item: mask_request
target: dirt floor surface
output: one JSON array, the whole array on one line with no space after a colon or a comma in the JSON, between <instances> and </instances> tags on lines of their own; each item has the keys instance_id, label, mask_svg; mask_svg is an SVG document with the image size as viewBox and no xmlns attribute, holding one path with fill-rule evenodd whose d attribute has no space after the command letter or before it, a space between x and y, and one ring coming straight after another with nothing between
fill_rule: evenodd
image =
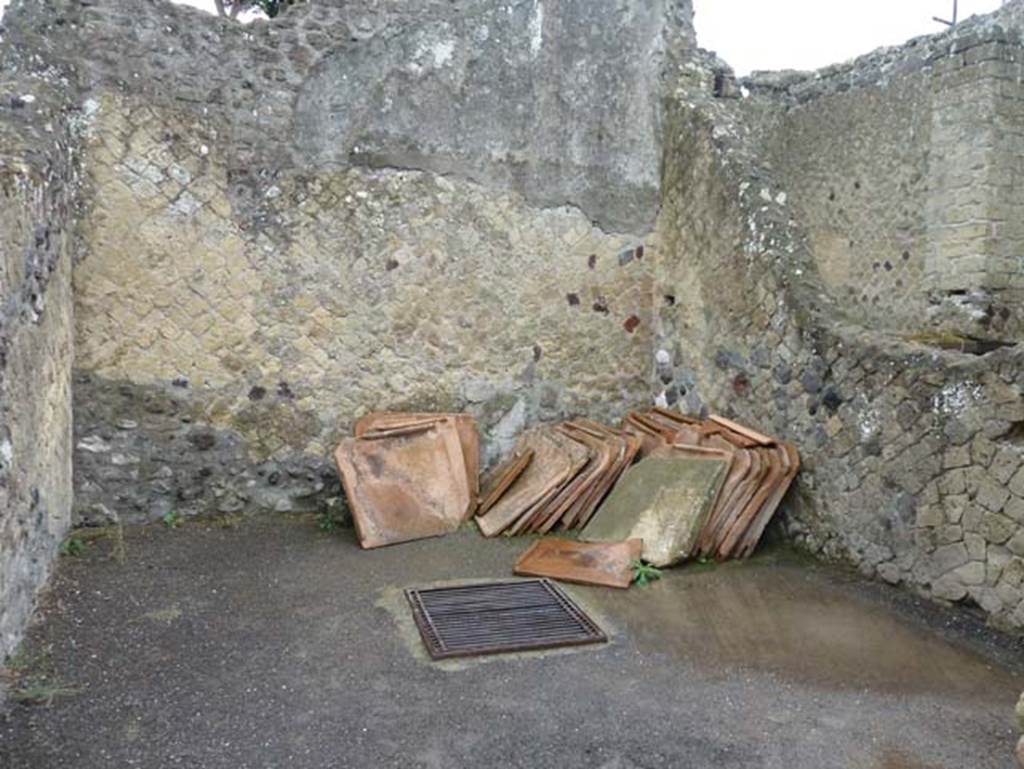
<instances>
[{"instance_id":1,"label":"dirt floor surface","mask_svg":"<svg viewBox=\"0 0 1024 769\"><path fill-rule=\"evenodd\" d=\"M362 552L350 530L322 533L312 518L266 517L238 522L127 529L122 549L113 538L97 538L79 556L62 558L39 619L10 665L10 695L0 717L0 768L115 767L373 767L674 768L855 769L1007 769L1013 765L1013 707L1024 686L1024 652L1017 643L986 630L972 616L943 609L784 551L771 551L752 562L676 569L659 582L627 591L565 586L611 636L607 645L440 663L427 660L401 589L462 580L506 578L529 538L484 540L470 527L448 537Z\"/></svg>"}]
</instances>

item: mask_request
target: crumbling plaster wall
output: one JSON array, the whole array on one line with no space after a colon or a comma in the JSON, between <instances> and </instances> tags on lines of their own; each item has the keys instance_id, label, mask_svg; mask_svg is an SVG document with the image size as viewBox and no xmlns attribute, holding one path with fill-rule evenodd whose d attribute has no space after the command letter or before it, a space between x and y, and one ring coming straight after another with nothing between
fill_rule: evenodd
<instances>
[{"instance_id":1,"label":"crumbling plaster wall","mask_svg":"<svg viewBox=\"0 0 1024 769\"><path fill-rule=\"evenodd\" d=\"M34 605L36 592L45 581L58 546L71 522L72 486L71 459L71 397L72 333L71 271L76 181L72 133L63 125L62 72L0 48L0 69L5 75L0 87L0 661L14 649Z\"/></svg>"},{"instance_id":2,"label":"crumbling plaster wall","mask_svg":"<svg viewBox=\"0 0 1024 769\"><path fill-rule=\"evenodd\" d=\"M144 520L175 512L315 509L340 492L328 451L359 415L375 408L469 409L480 417L490 459L528 422L582 413L611 418L627 403L644 401L651 334L650 234L658 206L662 76L672 51L692 44L688 0L609 2L356 2L303 4L274 21L244 27L165 3L15 2L7 17L18 44L76 69L84 134L85 209L76 272L76 507L81 521Z\"/></svg>"},{"instance_id":3,"label":"crumbling plaster wall","mask_svg":"<svg viewBox=\"0 0 1024 769\"><path fill-rule=\"evenodd\" d=\"M590 411L611 417L621 402L642 399L646 386L643 370L650 346L649 285L642 237L605 234L574 208L537 210L514 192L495 191L470 182L418 171L350 169L310 176L281 176L263 193L273 226L244 229L232 217L223 158L214 143L168 112L104 99L98 109L86 160L92 196L83 236L89 250L76 272L78 382L83 398L81 460L115 492L120 509L152 515L209 503L205 496L187 500L202 483L201 468L239 435L257 473L298 455L322 460L359 415L379 408L472 409L490 433L492 454L533 419ZM120 383L165 388L187 422L170 441L152 439L154 448L128 443L155 423L145 415L158 401L125 411L93 408L98 393ZM279 509L303 503L257 483L250 492L236 482L232 490L215 490L217 508L226 511L272 500ZM173 491L152 498L131 488L135 472L144 483L172 479ZM300 487L332 480L329 468L322 477L298 479L294 495L312 497ZM140 424L118 430L108 419L119 412ZM102 487L79 502L102 504Z\"/></svg>"},{"instance_id":4,"label":"crumbling plaster wall","mask_svg":"<svg viewBox=\"0 0 1024 769\"><path fill-rule=\"evenodd\" d=\"M852 119L852 135L829 136L815 116L815 131L794 130L792 154L807 153L808 163L787 167L773 134L786 125L785 110L807 111L787 94L756 89L748 98L712 98L710 85L718 62L697 59L681 80L666 123L662 206L654 268L657 346L654 364L658 397L692 412L715 410L792 440L800 446L805 468L783 512L782 524L790 537L814 552L854 562L865 573L938 599L975 604L1002 628L1024 629L1024 396L1021 391L1024 355L1016 346L977 356L909 343L898 323L881 322L882 312L898 313L899 296L891 295L871 310L835 288L834 254L821 255L821 228L844 220L828 218L830 181L806 170L833 151L846 163L833 181L846 200L856 192L853 181L897 194L873 177L906 151L879 145L884 160L872 159L858 145L880 135ZM923 222L930 214L925 196L910 194L906 220ZM945 49L957 50L957 37L978 31L973 23L945 38ZM875 106L886 94L850 96ZM821 95L843 117L834 95ZM849 71L850 88L855 90L859 69ZM796 192L785 180L813 188ZM788 125L808 123L800 113ZM869 72L865 87L878 88ZM866 227L868 207L858 215Z\"/></svg>"}]
</instances>

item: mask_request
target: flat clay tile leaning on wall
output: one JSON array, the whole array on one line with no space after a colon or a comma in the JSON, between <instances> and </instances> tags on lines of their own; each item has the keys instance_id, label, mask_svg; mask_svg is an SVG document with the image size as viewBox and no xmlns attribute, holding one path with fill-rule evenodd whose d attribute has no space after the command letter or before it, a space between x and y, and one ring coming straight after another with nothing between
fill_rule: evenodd
<instances>
[{"instance_id":1,"label":"flat clay tile leaning on wall","mask_svg":"<svg viewBox=\"0 0 1024 769\"><path fill-rule=\"evenodd\" d=\"M435 421L441 419L449 419L454 422L462 449L466 473L471 496L475 501L479 495L480 451L479 436L475 418L468 414L376 412L359 419L355 424L354 433L357 438L362 437L373 431Z\"/></svg>"},{"instance_id":2,"label":"flat clay tile leaning on wall","mask_svg":"<svg viewBox=\"0 0 1024 769\"><path fill-rule=\"evenodd\" d=\"M359 436L342 441L334 455L352 511L356 532L362 547L371 548L449 533L457 529L475 510L477 500L474 492L476 475L474 468L471 483L467 457L477 445L475 423L448 416L414 415L408 419L384 417L379 420L372 417L358 427Z\"/></svg>"}]
</instances>

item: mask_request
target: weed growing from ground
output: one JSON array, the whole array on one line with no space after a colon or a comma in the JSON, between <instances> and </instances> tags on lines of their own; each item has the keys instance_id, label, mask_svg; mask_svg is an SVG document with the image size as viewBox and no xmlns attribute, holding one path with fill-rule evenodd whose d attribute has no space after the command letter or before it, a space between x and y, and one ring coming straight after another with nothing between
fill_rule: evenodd
<instances>
[{"instance_id":1,"label":"weed growing from ground","mask_svg":"<svg viewBox=\"0 0 1024 769\"><path fill-rule=\"evenodd\" d=\"M630 564L633 571L633 580L637 585L642 587L661 578L663 574L661 570L639 559L634 561Z\"/></svg>"},{"instance_id":2,"label":"weed growing from ground","mask_svg":"<svg viewBox=\"0 0 1024 769\"><path fill-rule=\"evenodd\" d=\"M73 557L82 554L85 550L86 546L84 542L77 537L73 536L64 540L59 547L59 553L63 556L68 556Z\"/></svg>"},{"instance_id":3,"label":"weed growing from ground","mask_svg":"<svg viewBox=\"0 0 1024 769\"><path fill-rule=\"evenodd\" d=\"M321 531L328 532L335 532L341 525L330 509L324 509L317 513L316 518L318 527Z\"/></svg>"}]
</instances>

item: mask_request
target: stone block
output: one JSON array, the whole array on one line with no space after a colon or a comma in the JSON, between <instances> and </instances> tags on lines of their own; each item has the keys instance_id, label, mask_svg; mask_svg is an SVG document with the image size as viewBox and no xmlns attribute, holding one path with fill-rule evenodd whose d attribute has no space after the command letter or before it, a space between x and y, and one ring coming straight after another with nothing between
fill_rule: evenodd
<instances>
[{"instance_id":1,"label":"stone block","mask_svg":"<svg viewBox=\"0 0 1024 769\"><path fill-rule=\"evenodd\" d=\"M994 512L998 512L1002 510L1004 505L1010 496L1010 492L1005 486L986 475L979 483L978 488L975 494L975 501L987 510Z\"/></svg>"},{"instance_id":2,"label":"stone block","mask_svg":"<svg viewBox=\"0 0 1024 769\"><path fill-rule=\"evenodd\" d=\"M984 612L991 614L995 614L1001 612L1004 607L1003 603L996 591L988 587L981 586L979 587L972 587L968 590L972 598Z\"/></svg>"},{"instance_id":3,"label":"stone block","mask_svg":"<svg viewBox=\"0 0 1024 769\"><path fill-rule=\"evenodd\" d=\"M993 590L1000 599L1004 606L1014 608L1019 605L1024 598L1024 592L1017 588L1005 583L1002 583L995 586Z\"/></svg>"},{"instance_id":4,"label":"stone block","mask_svg":"<svg viewBox=\"0 0 1024 769\"><path fill-rule=\"evenodd\" d=\"M1024 581L1024 558L1016 557L1004 565L1001 576L1000 583L1009 585L1013 587L1020 587Z\"/></svg>"},{"instance_id":5,"label":"stone block","mask_svg":"<svg viewBox=\"0 0 1024 769\"><path fill-rule=\"evenodd\" d=\"M938 505L922 505L917 508L916 519L916 525L920 527L937 527L945 524L945 516L943 508Z\"/></svg>"},{"instance_id":6,"label":"stone block","mask_svg":"<svg viewBox=\"0 0 1024 769\"><path fill-rule=\"evenodd\" d=\"M963 494L967 489L966 472L961 468L948 471L939 478L938 487L941 494L946 495L952 495Z\"/></svg>"},{"instance_id":7,"label":"stone block","mask_svg":"<svg viewBox=\"0 0 1024 769\"><path fill-rule=\"evenodd\" d=\"M1011 562L1015 556L1004 546L1000 545L992 545L987 548L987 563L991 566L1001 569Z\"/></svg>"},{"instance_id":8,"label":"stone block","mask_svg":"<svg viewBox=\"0 0 1024 769\"><path fill-rule=\"evenodd\" d=\"M1021 524L1024 524L1024 499L1012 495L1003 508L1003 513L1008 517Z\"/></svg>"},{"instance_id":9,"label":"stone block","mask_svg":"<svg viewBox=\"0 0 1024 769\"><path fill-rule=\"evenodd\" d=\"M969 466L971 463L971 451L969 445L951 447L945 451L943 458L943 468L947 470Z\"/></svg>"},{"instance_id":10,"label":"stone block","mask_svg":"<svg viewBox=\"0 0 1024 769\"><path fill-rule=\"evenodd\" d=\"M981 561L985 559L987 543L984 537L978 534L972 533L968 533L964 535L964 543L967 549L969 557L973 560Z\"/></svg>"},{"instance_id":11,"label":"stone block","mask_svg":"<svg viewBox=\"0 0 1024 769\"><path fill-rule=\"evenodd\" d=\"M949 523L957 524L961 522L965 511L971 504L968 496L964 494L946 496L942 502L945 513L946 519Z\"/></svg>"},{"instance_id":12,"label":"stone block","mask_svg":"<svg viewBox=\"0 0 1024 769\"><path fill-rule=\"evenodd\" d=\"M946 544L963 541L964 531L960 525L947 524L936 530L935 535L935 540L937 544Z\"/></svg>"},{"instance_id":13,"label":"stone block","mask_svg":"<svg viewBox=\"0 0 1024 769\"><path fill-rule=\"evenodd\" d=\"M892 561L878 565L877 569L877 573L880 578L886 582L893 585L899 584L902 579L902 573L899 567Z\"/></svg>"},{"instance_id":14,"label":"stone block","mask_svg":"<svg viewBox=\"0 0 1024 769\"><path fill-rule=\"evenodd\" d=\"M977 561L973 561L956 569L952 572L953 576L964 584L970 586L978 586L983 585L985 581L986 571L985 564Z\"/></svg>"},{"instance_id":15,"label":"stone block","mask_svg":"<svg viewBox=\"0 0 1024 769\"><path fill-rule=\"evenodd\" d=\"M966 531L976 532L979 531L980 527L986 513L984 509L974 504L969 504L964 512L961 524Z\"/></svg>"},{"instance_id":16,"label":"stone block","mask_svg":"<svg viewBox=\"0 0 1024 769\"><path fill-rule=\"evenodd\" d=\"M937 548L930 558L935 576L940 576L968 563L970 560L965 544L959 543L949 544Z\"/></svg>"},{"instance_id":17,"label":"stone block","mask_svg":"<svg viewBox=\"0 0 1024 769\"><path fill-rule=\"evenodd\" d=\"M1024 497L1024 468L1019 468L1009 481L1008 487L1011 492L1017 496Z\"/></svg>"},{"instance_id":18,"label":"stone block","mask_svg":"<svg viewBox=\"0 0 1024 769\"><path fill-rule=\"evenodd\" d=\"M989 476L984 468L976 465L972 465L964 470L965 476L966 488L969 494L976 497L983 487L985 487L993 481Z\"/></svg>"},{"instance_id":19,"label":"stone block","mask_svg":"<svg viewBox=\"0 0 1024 769\"><path fill-rule=\"evenodd\" d=\"M931 592L934 597L940 599L954 602L962 600L968 595L968 591L965 585L952 576L944 576L933 583L931 587Z\"/></svg>"},{"instance_id":20,"label":"stone block","mask_svg":"<svg viewBox=\"0 0 1024 769\"><path fill-rule=\"evenodd\" d=\"M1014 533L1022 530L1020 526L1013 521L1006 517L997 513L987 513L982 520L979 532L988 542L999 545L1006 543Z\"/></svg>"}]
</instances>

